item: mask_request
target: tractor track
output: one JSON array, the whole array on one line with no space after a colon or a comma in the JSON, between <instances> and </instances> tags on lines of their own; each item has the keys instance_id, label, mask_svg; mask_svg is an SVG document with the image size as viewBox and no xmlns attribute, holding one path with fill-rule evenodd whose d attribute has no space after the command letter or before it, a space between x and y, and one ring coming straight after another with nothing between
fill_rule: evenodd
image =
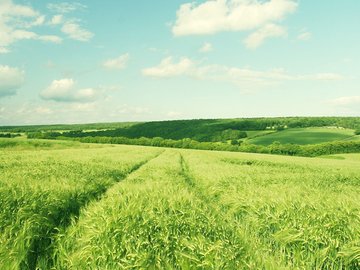
<instances>
[{"instance_id":1,"label":"tractor track","mask_svg":"<svg viewBox=\"0 0 360 270\"><path fill-rule=\"evenodd\" d=\"M21 269L37 270L37 263L41 256L41 259L47 261L48 267L51 268L54 263L54 240L56 236L61 230L65 231L67 227L71 225L72 220L75 220L77 222L79 216L82 210L86 208L89 203L96 201L100 202L107 191L116 185L126 180L129 176L137 171L151 161L156 158L163 154L165 150L163 150L152 157L148 159L138 163L131 167L127 173L123 175L115 175L111 177L115 180L113 184L105 188L99 190L98 192L94 191L94 193L89 195L86 199L80 202L74 207L65 214L69 215L63 219L67 221L64 223L57 224L57 227L54 227L51 232L44 237L37 238L32 241L27 255L25 260L21 264Z\"/></svg>"}]
</instances>

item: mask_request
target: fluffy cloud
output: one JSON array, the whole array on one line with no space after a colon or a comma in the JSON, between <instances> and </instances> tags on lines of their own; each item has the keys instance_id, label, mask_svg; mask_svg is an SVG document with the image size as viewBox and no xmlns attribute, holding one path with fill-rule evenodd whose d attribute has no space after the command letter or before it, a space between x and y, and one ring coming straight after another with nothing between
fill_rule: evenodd
<instances>
[{"instance_id":1,"label":"fluffy cloud","mask_svg":"<svg viewBox=\"0 0 360 270\"><path fill-rule=\"evenodd\" d=\"M61 31L65 34L70 38L75 40L84 42L88 41L93 38L94 34L88 30L82 27L79 23L80 20L75 18L66 18L67 14L78 10L82 10L86 9L86 6L77 2L63 2L61 3L51 3L47 5L48 9L58 14L53 16L49 22L50 25L61 25Z\"/></svg>"},{"instance_id":2,"label":"fluffy cloud","mask_svg":"<svg viewBox=\"0 0 360 270\"><path fill-rule=\"evenodd\" d=\"M162 60L159 65L147 68L142 70L143 76L156 77L167 77L186 76L202 80L219 81L232 83L241 87L245 86L248 87L274 85L286 81L330 81L341 80L344 78L341 75L333 73L323 73L300 75L291 74L282 69L274 69L266 71L262 71L246 68L233 67L216 65L200 65L188 58L184 58L175 63L172 57L169 57Z\"/></svg>"},{"instance_id":3,"label":"fluffy cloud","mask_svg":"<svg viewBox=\"0 0 360 270\"><path fill-rule=\"evenodd\" d=\"M10 0L2 0L0 3L0 53L7 53L10 51L9 47L16 41L29 39L46 41L48 42L61 43L61 38L51 35L40 35L28 29L37 26L43 25L45 21L45 17L35 10L28 6L15 4Z\"/></svg>"},{"instance_id":4,"label":"fluffy cloud","mask_svg":"<svg viewBox=\"0 0 360 270\"><path fill-rule=\"evenodd\" d=\"M70 21L68 21L62 26L61 31L66 34L71 38L75 40L81 41L86 42L84 41L89 41L94 35L93 33L81 27L78 23Z\"/></svg>"},{"instance_id":5,"label":"fluffy cloud","mask_svg":"<svg viewBox=\"0 0 360 270\"><path fill-rule=\"evenodd\" d=\"M56 15L55 15L51 18L50 23L52 25L57 25L62 24L64 19L63 20L63 15L58 15L60 14Z\"/></svg>"},{"instance_id":6,"label":"fluffy cloud","mask_svg":"<svg viewBox=\"0 0 360 270\"><path fill-rule=\"evenodd\" d=\"M12 0L0 0L0 54L9 53L11 45L16 42L22 40L38 40L46 42L56 43L58 44L62 42L62 38L58 36L46 34L45 35L39 34L31 28L42 26L43 27L56 26L60 26L62 32L72 39L80 41L89 41L94 35L93 33L85 29L79 24L77 19L75 18L66 19L63 14L68 13L77 9L85 8L86 7L78 3L71 3L49 4L48 8L59 13L55 15L48 21L45 20L45 16L40 13L29 6L14 4Z\"/></svg>"},{"instance_id":7,"label":"fluffy cloud","mask_svg":"<svg viewBox=\"0 0 360 270\"><path fill-rule=\"evenodd\" d=\"M152 67L143 69L142 71L143 75L153 77L171 77L183 75L187 75L194 66L194 64L190 59L186 58L182 58L178 63L173 62L173 58L172 57L168 57L164 59L163 59L159 65Z\"/></svg>"},{"instance_id":8,"label":"fluffy cloud","mask_svg":"<svg viewBox=\"0 0 360 270\"><path fill-rule=\"evenodd\" d=\"M347 106L356 105L360 105L360 96L346 96L344 97L340 97L329 101L328 103L332 104L330 105L341 106Z\"/></svg>"},{"instance_id":9,"label":"fluffy cloud","mask_svg":"<svg viewBox=\"0 0 360 270\"><path fill-rule=\"evenodd\" d=\"M95 100L99 96L96 90L92 88L78 89L75 88L75 81L72 79L65 79L67 78L59 80L54 80L50 85L50 86L41 92L40 95L44 100L51 100L59 102L90 102Z\"/></svg>"},{"instance_id":10,"label":"fluffy cloud","mask_svg":"<svg viewBox=\"0 0 360 270\"><path fill-rule=\"evenodd\" d=\"M4 16L8 16L8 15L12 16L27 17L36 17L40 14L29 6L22 5L18 5L13 3L12 0L2 0L0 4L1 9L0 10L1 14Z\"/></svg>"},{"instance_id":11,"label":"fluffy cloud","mask_svg":"<svg viewBox=\"0 0 360 270\"><path fill-rule=\"evenodd\" d=\"M109 59L104 62L103 65L105 68L110 69L115 69L120 70L125 68L128 62L130 55L127 53L113 59Z\"/></svg>"},{"instance_id":12,"label":"fluffy cloud","mask_svg":"<svg viewBox=\"0 0 360 270\"><path fill-rule=\"evenodd\" d=\"M212 44L207 42L203 44L203 45L199 50L199 52L205 53L209 52L213 50Z\"/></svg>"},{"instance_id":13,"label":"fluffy cloud","mask_svg":"<svg viewBox=\"0 0 360 270\"><path fill-rule=\"evenodd\" d=\"M282 37L287 35L287 32L285 28L281 26L274 24L267 24L247 37L244 42L247 48L254 49L255 49L261 45L267 39L273 37Z\"/></svg>"},{"instance_id":14,"label":"fluffy cloud","mask_svg":"<svg viewBox=\"0 0 360 270\"><path fill-rule=\"evenodd\" d=\"M246 0L209 0L198 5L195 3L189 3L183 4L177 12L177 19L172 29L174 36L197 35L205 35L225 31L243 31L256 29L270 23L282 20L287 15L295 11L297 7L297 3L293 0L272 0L268 1Z\"/></svg>"},{"instance_id":15,"label":"fluffy cloud","mask_svg":"<svg viewBox=\"0 0 360 270\"><path fill-rule=\"evenodd\" d=\"M15 95L16 94L16 90L22 86L24 82L24 72L20 70L17 68L13 68L8 66L4 66L0 65L0 97Z\"/></svg>"}]
</instances>

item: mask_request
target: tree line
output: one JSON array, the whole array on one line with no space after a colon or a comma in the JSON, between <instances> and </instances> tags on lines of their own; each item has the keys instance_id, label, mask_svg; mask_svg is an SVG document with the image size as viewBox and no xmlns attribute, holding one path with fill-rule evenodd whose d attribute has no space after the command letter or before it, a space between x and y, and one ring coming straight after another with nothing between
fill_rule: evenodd
<instances>
[{"instance_id":1,"label":"tree line","mask_svg":"<svg viewBox=\"0 0 360 270\"><path fill-rule=\"evenodd\" d=\"M117 144L163 147L188 149L209 150L222 151L245 152L269 154L312 157L335 154L346 153L360 153L360 141L337 141L310 145L280 144L279 142L275 142L270 145L266 146L250 144L245 142L239 145L235 145L221 142L200 142L187 138L179 140L165 139L160 137L148 138L144 137L132 139L133 138L119 137L81 137L73 138L58 136L51 139L73 140L85 143Z\"/></svg>"}]
</instances>

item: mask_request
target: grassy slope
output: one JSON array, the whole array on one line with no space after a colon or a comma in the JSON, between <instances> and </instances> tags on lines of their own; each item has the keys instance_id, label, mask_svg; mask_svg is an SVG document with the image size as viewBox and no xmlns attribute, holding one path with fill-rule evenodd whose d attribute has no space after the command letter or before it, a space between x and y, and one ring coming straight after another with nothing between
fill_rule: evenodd
<instances>
[{"instance_id":1,"label":"grassy slope","mask_svg":"<svg viewBox=\"0 0 360 270\"><path fill-rule=\"evenodd\" d=\"M273 133L277 131L271 130L261 130L259 131L246 131L248 138L249 139L262 136L268 135Z\"/></svg>"},{"instance_id":2,"label":"grassy slope","mask_svg":"<svg viewBox=\"0 0 360 270\"><path fill-rule=\"evenodd\" d=\"M323 128L299 128L295 129L288 129L274 133L269 134L251 139L247 142L260 145L269 145L274 142L277 141L283 144L288 143L298 144L302 145L309 144L314 144L333 141L338 140L344 140L349 138L354 135L354 131L349 129Z\"/></svg>"}]
</instances>

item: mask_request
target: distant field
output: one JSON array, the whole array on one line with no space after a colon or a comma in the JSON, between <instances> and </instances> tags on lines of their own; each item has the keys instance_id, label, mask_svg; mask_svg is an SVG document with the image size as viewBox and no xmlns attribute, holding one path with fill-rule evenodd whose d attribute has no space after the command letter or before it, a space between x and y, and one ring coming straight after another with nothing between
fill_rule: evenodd
<instances>
[{"instance_id":1,"label":"distant field","mask_svg":"<svg viewBox=\"0 0 360 270\"><path fill-rule=\"evenodd\" d=\"M360 265L360 154L335 154L336 158L307 158L254 154L171 149L151 147L98 145L90 148L86 144L32 140L21 146L9 146L0 150L0 269L233 269L359 269Z\"/></svg>"},{"instance_id":2,"label":"distant field","mask_svg":"<svg viewBox=\"0 0 360 270\"><path fill-rule=\"evenodd\" d=\"M276 132L273 130L262 130L258 131L246 131L248 138L250 139L255 137L267 135Z\"/></svg>"},{"instance_id":3,"label":"distant field","mask_svg":"<svg viewBox=\"0 0 360 270\"><path fill-rule=\"evenodd\" d=\"M344 139L344 141L360 141L360 135L358 135L354 136L356 135L352 136L348 138Z\"/></svg>"},{"instance_id":4,"label":"distant field","mask_svg":"<svg viewBox=\"0 0 360 270\"><path fill-rule=\"evenodd\" d=\"M261 145L269 145L276 141L281 142L279 143L283 144L289 143L302 145L309 144L314 144L321 143L338 140L344 140L354 136L354 131L350 129L323 128L297 128L295 129L288 129L263 136L256 137L247 141L250 143Z\"/></svg>"}]
</instances>

